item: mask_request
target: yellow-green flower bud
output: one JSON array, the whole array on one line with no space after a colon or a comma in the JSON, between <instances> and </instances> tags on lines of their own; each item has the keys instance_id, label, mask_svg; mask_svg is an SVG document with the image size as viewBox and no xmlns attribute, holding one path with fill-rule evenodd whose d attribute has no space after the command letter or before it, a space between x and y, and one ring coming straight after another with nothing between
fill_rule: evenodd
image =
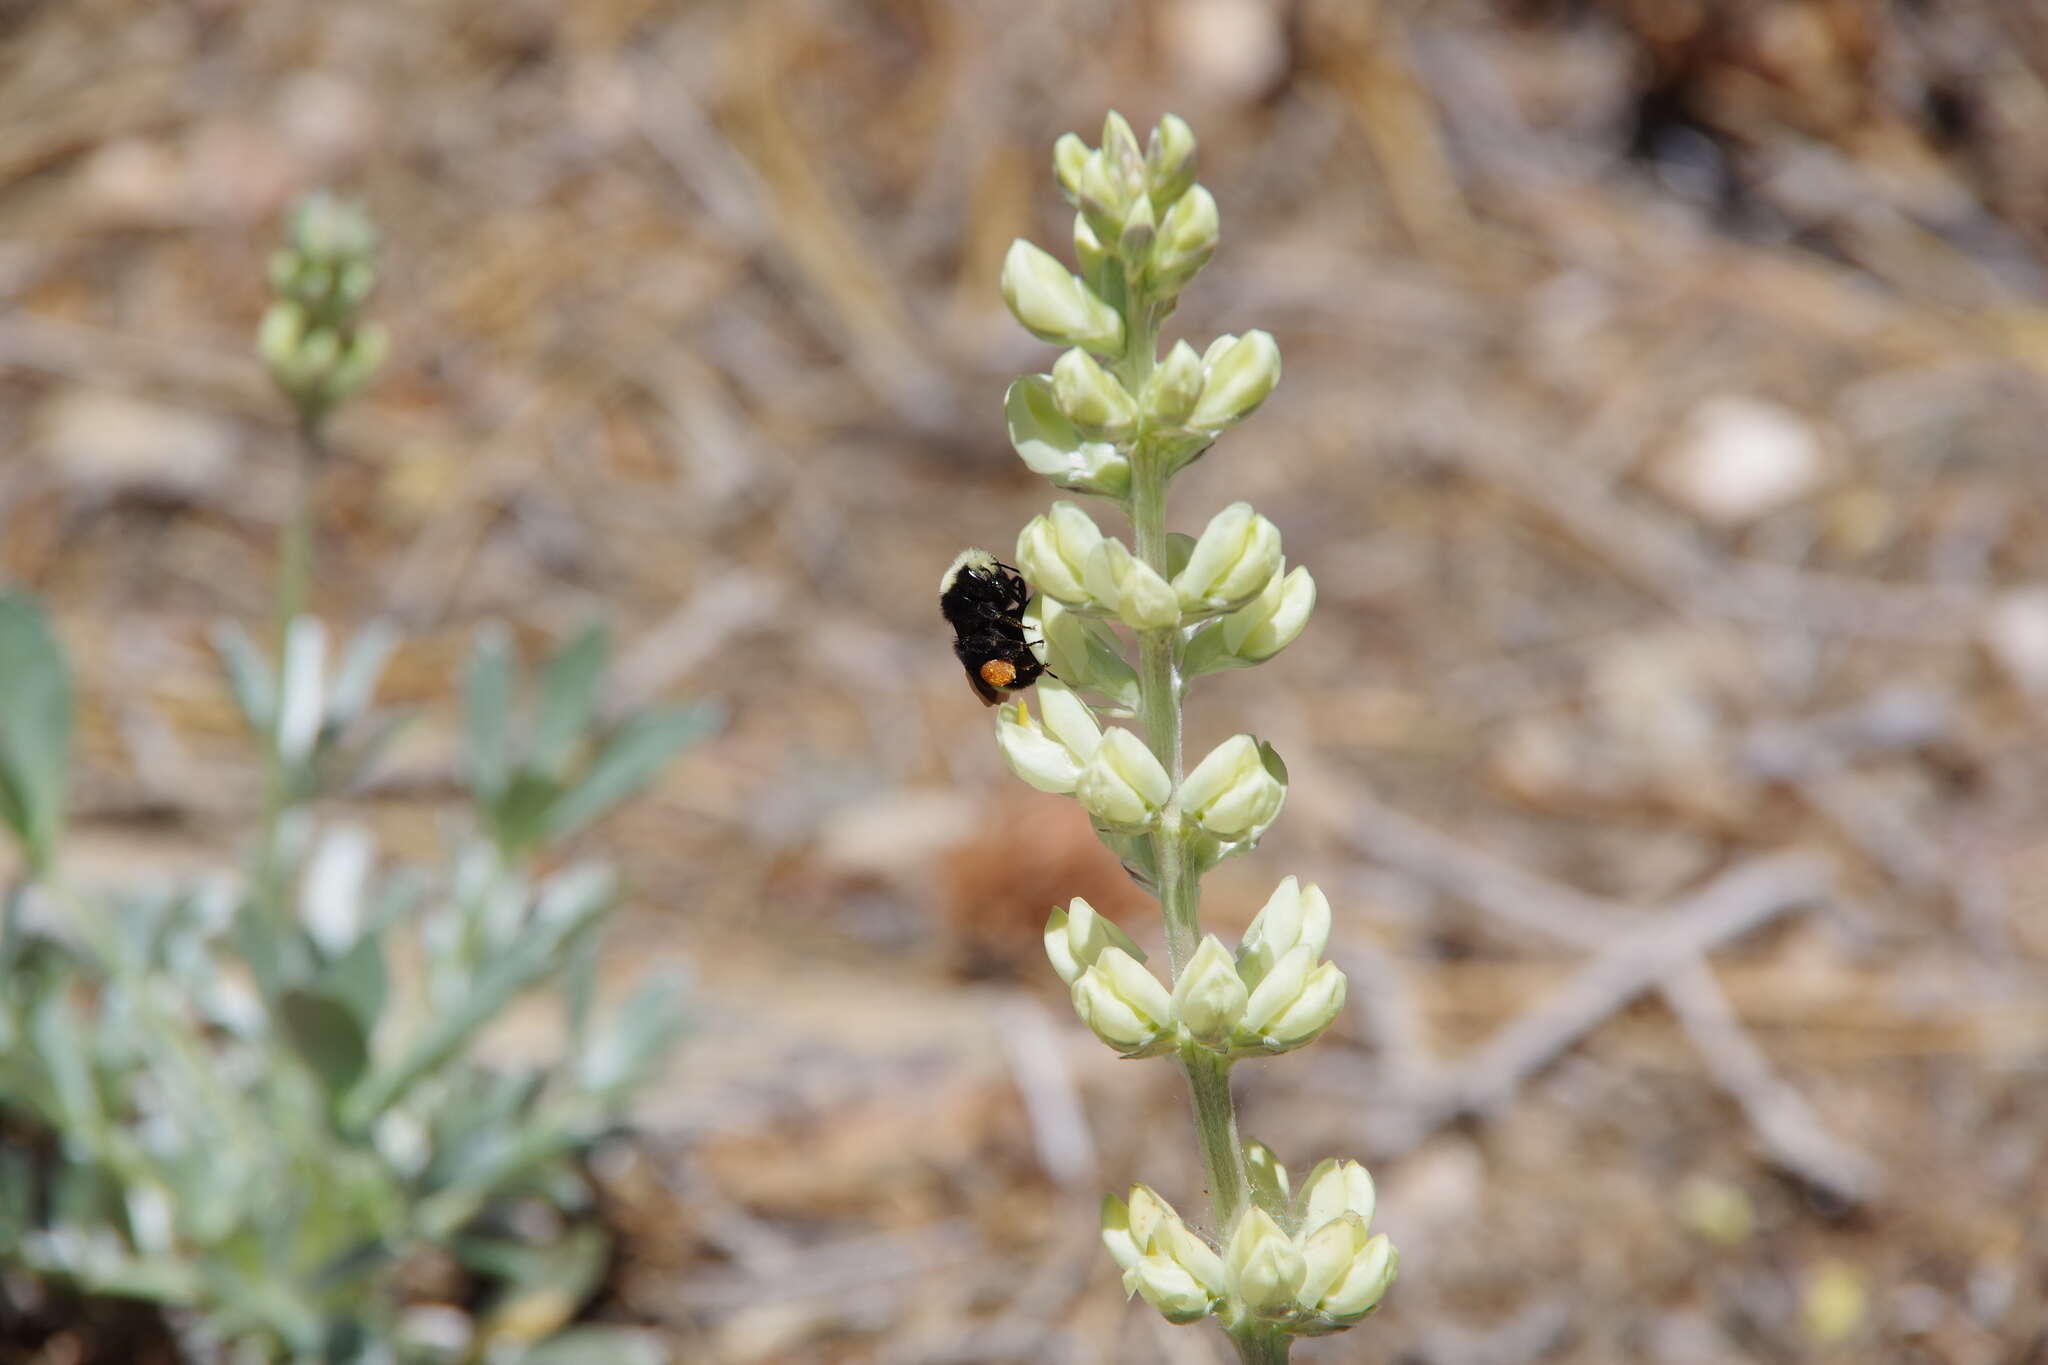
<instances>
[{"instance_id":1,"label":"yellow-green flower bud","mask_svg":"<svg viewBox=\"0 0 2048 1365\"><path fill-rule=\"evenodd\" d=\"M1060 487L1114 497L1121 497L1131 485L1129 460L1112 443L1088 441L1057 407L1050 376L1031 375L1015 381L1005 395L1005 416L1011 443L1028 466Z\"/></svg>"},{"instance_id":2,"label":"yellow-green flower bud","mask_svg":"<svg viewBox=\"0 0 2048 1365\"><path fill-rule=\"evenodd\" d=\"M1285 796L1285 787L1268 768L1266 751L1251 735L1239 734L1218 745L1187 775L1179 795L1183 812L1215 836L1231 840L1254 839L1276 818Z\"/></svg>"},{"instance_id":3,"label":"yellow-green flower bud","mask_svg":"<svg viewBox=\"0 0 2048 1365\"><path fill-rule=\"evenodd\" d=\"M1134 711L1139 702L1138 678L1135 670L1124 657L1122 643L1103 622L1070 609L1052 596L1042 594L1024 616L1028 639L1035 633L1034 649L1051 674L1077 690L1101 693L1117 706Z\"/></svg>"},{"instance_id":4,"label":"yellow-green flower bud","mask_svg":"<svg viewBox=\"0 0 2048 1365\"><path fill-rule=\"evenodd\" d=\"M267 308L258 327L257 348L260 357L282 384L285 376L297 376L297 353L305 331L305 313L299 305L289 300L278 300Z\"/></svg>"},{"instance_id":5,"label":"yellow-green flower bud","mask_svg":"<svg viewBox=\"0 0 2048 1365\"><path fill-rule=\"evenodd\" d=\"M1005 259L1001 280L1002 296L1020 323L1041 340L1062 345L1078 345L1106 355L1122 349L1124 324L1118 314L1051 255L1023 239L1014 241Z\"/></svg>"},{"instance_id":6,"label":"yellow-green flower bud","mask_svg":"<svg viewBox=\"0 0 2048 1365\"><path fill-rule=\"evenodd\" d=\"M1076 347L1062 354L1052 369L1053 394L1057 406L1083 436L1099 440L1122 441L1131 435L1137 420L1136 406L1119 381L1110 375L1086 350Z\"/></svg>"},{"instance_id":7,"label":"yellow-green flower bud","mask_svg":"<svg viewBox=\"0 0 2048 1365\"><path fill-rule=\"evenodd\" d=\"M1145 386L1141 404L1145 418L1153 427L1172 428L1181 426L1192 411L1200 395L1204 379L1200 357L1184 339L1177 342L1154 369Z\"/></svg>"},{"instance_id":8,"label":"yellow-green flower bud","mask_svg":"<svg viewBox=\"0 0 2048 1365\"><path fill-rule=\"evenodd\" d=\"M1284 575L1275 573L1259 596L1239 610L1224 617L1220 624L1222 645L1233 657L1249 663L1262 662L1278 653L1299 636L1313 609L1316 595L1315 584L1307 569L1299 566Z\"/></svg>"},{"instance_id":9,"label":"yellow-green flower bud","mask_svg":"<svg viewBox=\"0 0 2048 1365\"><path fill-rule=\"evenodd\" d=\"M1241 1215L1233 1232L1223 1261L1232 1295L1253 1315L1268 1318L1284 1317L1293 1310L1307 1270L1302 1252L1264 1209L1252 1206Z\"/></svg>"},{"instance_id":10,"label":"yellow-green flower bud","mask_svg":"<svg viewBox=\"0 0 2048 1365\"><path fill-rule=\"evenodd\" d=\"M1197 170L1197 143L1189 125L1176 115L1166 114L1151 132L1146 149L1146 178L1149 194L1157 207L1163 210L1173 205L1193 185Z\"/></svg>"},{"instance_id":11,"label":"yellow-green flower bud","mask_svg":"<svg viewBox=\"0 0 2048 1365\"><path fill-rule=\"evenodd\" d=\"M1158 629L1180 624L1180 603L1174 588L1158 572L1132 554L1121 542L1106 537L1092 552L1084 570L1084 580L1092 598L1113 610L1120 620L1136 629Z\"/></svg>"},{"instance_id":12,"label":"yellow-green flower bud","mask_svg":"<svg viewBox=\"0 0 2048 1365\"><path fill-rule=\"evenodd\" d=\"M1053 150L1053 165L1055 179L1069 203L1078 200L1080 177L1091 150L1078 135L1069 132L1056 139Z\"/></svg>"},{"instance_id":13,"label":"yellow-green flower bud","mask_svg":"<svg viewBox=\"0 0 2048 1365\"><path fill-rule=\"evenodd\" d=\"M1153 244L1157 228L1152 202L1147 195L1139 194L1133 200L1122 221L1118 243L1118 253L1123 260L1134 266L1142 266Z\"/></svg>"},{"instance_id":14,"label":"yellow-green flower bud","mask_svg":"<svg viewBox=\"0 0 2048 1365\"><path fill-rule=\"evenodd\" d=\"M1190 428L1212 431L1220 430L1243 420L1265 400L1278 381L1281 367L1279 349L1270 334L1256 329L1240 338L1221 337L1204 356L1205 380L1202 394L1188 420Z\"/></svg>"},{"instance_id":15,"label":"yellow-green flower bud","mask_svg":"<svg viewBox=\"0 0 2048 1365\"><path fill-rule=\"evenodd\" d=\"M997 708L997 736L999 747L1017 775L1037 789L1057 794L1074 793L1083 769L1094 755L1102 734L1087 706L1054 679L1042 679L1037 689L1045 716L1043 725L1031 715L1024 697Z\"/></svg>"},{"instance_id":16,"label":"yellow-green flower bud","mask_svg":"<svg viewBox=\"0 0 2048 1365\"><path fill-rule=\"evenodd\" d=\"M1092 153L1082 167L1078 184L1078 208L1105 244L1112 243L1120 229L1122 217L1127 205L1126 193L1105 153L1099 150Z\"/></svg>"},{"instance_id":17,"label":"yellow-green flower bud","mask_svg":"<svg viewBox=\"0 0 2048 1365\"><path fill-rule=\"evenodd\" d=\"M1074 241L1076 256L1084 279L1100 280L1102 269L1110 255L1084 213L1077 213L1074 220Z\"/></svg>"},{"instance_id":18,"label":"yellow-green flower bud","mask_svg":"<svg viewBox=\"0 0 2048 1365\"><path fill-rule=\"evenodd\" d=\"M1145 168L1143 154L1134 131L1126 119L1117 111L1110 111L1105 118L1101 144L1101 153L1118 185L1124 200L1143 193Z\"/></svg>"},{"instance_id":19,"label":"yellow-green flower bud","mask_svg":"<svg viewBox=\"0 0 2048 1365\"><path fill-rule=\"evenodd\" d=\"M1290 1182L1287 1170L1274 1153L1262 1143L1255 1140L1246 1140L1243 1144L1247 1173L1255 1201L1272 1212L1288 1207L1290 1198Z\"/></svg>"},{"instance_id":20,"label":"yellow-green flower bud","mask_svg":"<svg viewBox=\"0 0 2048 1365\"><path fill-rule=\"evenodd\" d=\"M1063 500L1054 502L1048 512L1032 519L1020 532L1016 550L1018 568L1047 596L1076 607L1105 609L1109 604L1096 600L1085 582L1085 569L1104 538L1087 513L1076 504Z\"/></svg>"},{"instance_id":21,"label":"yellow-green flower bud","mask_svg":"<svg viewBox=\"0 0 2048 1365\"><path fill-rule=\"evenodd\" d=\"M1043 934L1047 955L1057 974L1070 986L1110 947L1117 947L1142 963L1146 955L1122 929L1095 911L1084 898L1075 897L1068 909L1054 909Z\"/></svg>"},{"instance_id":22,"label":"yellow-green flower bud","mask_svg":"<svg viewBox=\"0 0 2048 1365\"><path fill-rule=\"evenodd\" d=\"M1215 515L1197 540L1186 564L1172 581L1182 608L1189 612L1221 612L1244 605L1264 591L1281 566L1281 536L1271 521L1255 512L1249 503L1237 502Z\"/></svg>"},{"instance_id":23,"label":"yellow-green flower bud","mask_svg":"<svg viewBox=\"0 0 2048 1365\"><path fill-rule=\"evenodd\" d=\"M1332 920L1328 900L1314 883L1302 888L1293 875L1285 877L1248 927L1238 952L1239 969L1247 984L1255 988L1264 980L1280 956L1301 945L1310 949L1312 959L1319 958L1328 942Z\"/></svg>"},{"instance_id":24,"label":"yellow-green flower bud","mask_svg":"<svg viewBox=\"0 0 2048 1365\"><path fill-rule=\"evenodd\" d=\"M1230 953L1218 938L1211 934L1204 939L1180 975L1173 992L1175 1017L1185 1035L1196 1043L1220 1052L1227 1049L1246 1007L1248 993Z\"/></svg>"},{"instance_id":25,"label":"yellow-green flower bud","mask_svg":"<svg viewBox=\"0 0 2048 1365\"><path fill-rule=\"evenodd\" d=\"M379 324L364 324L356 329L355 334L327 375L322 388L322 397L329 403L339 402L355 394L370 380L381 366L388 351L388 332Z\"/></svg>"},{"instance_id":26,"label":"yellow-green flower bud","mask_svg":"<svg viewBox=\"0 0 2048 1365\"><path fill-rule=\"evenodd\" d=\"M1114 829L1135 831L1149 828L1172 793L1171 778L1143 741L1130 731L1114 726L1104 733L1089 762L1081 770L1074 790L1077 797L1099 822Z\"/></svg>"},{"instance_id":27,"label":"yellow-green flower bud","mask_svg":"<svg viewBox=\"0 0 2048 1365\"><path fill-rule=\"evenodd\" d=\"M1214 254L1220 235L1220 220L1215 199L1205 187L1196 184L1166 210L1158 226L1150 268L1150 277L1156 286L1169 293L1177 292L1191 280Z\"/></svg>"},{"instance_id":28,"label":"yellow-green flower bud","mask_svg":"<svg viewBox=\"0 0 2048 1365\"><path fill-rule=\"evenodd\" d=\"M1310 1233L1347 1213L1355 1214L1368 1228L1376 1211L1376 1188L1369 1171L1361 1162L1348 1159L1328 1158L1318 1164L1303 1183L1299 1200L1300 1210L1299 1226Z\"/></svg>"},{"instance_id":29,"label":"yellow-green flower bud","mask_svg":"<svg viewBox=\"0 0 2048 1365\"><path fill-rule=\"evenodd\" d=\"M1098 1037L1125 1056L1153 1055L1172 1046L1171 997L1153 975L1122 949L1108 946L1072 985L1072 997L1078 1016Z\"/></svg>"}]
</instances>

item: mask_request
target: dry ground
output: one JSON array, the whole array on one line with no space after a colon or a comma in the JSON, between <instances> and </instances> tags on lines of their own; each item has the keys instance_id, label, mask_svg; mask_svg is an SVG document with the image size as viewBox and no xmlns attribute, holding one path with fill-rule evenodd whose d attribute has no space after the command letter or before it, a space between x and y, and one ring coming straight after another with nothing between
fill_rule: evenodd
<instances>
[{"instance_id":1,"label":"dry ground","mask_svg":"<svg viewBox=\"0 0 2048 1365\"><path fill-rule=\"evenodd\" d=\"M1073 810L1010 779L952 662L932 603L938 572L962 544L1003 546L1048 497L1005 447L997 409L1006 379L1051 360L1001 314L994 273L1011 237L1065 238L1046 149L1109 108L1194 122L1226 244L1175 322L1192 337L1264 325L1288 358L1279 394L1181 484L1181 523L1248 496L1322 585L1311 631L1275 665L1196 692L1196 742L1253 726L1286 753L1297 784L1264 849L1216 876L1209 914L1234 926L1290 871L1329 889L1358 1008L1325 1045L1245 1075L1246 1126L1304 1168L1326 1152L1371 1155L1404 1276L1371 1326L1298 1353L1318 1361L1897 1361L2008 1365L2042 1358L2048 1250L2048 787L2048 18L2017 1L1697 0L1040 3L441 0L360 4L10 0L0 29L0 572L49 596L91 682L81 816L109 871L172 867L225 844L255 793L202 641L216 617L259 620L290 454L284 417L246 352L280 209L316 183L361 195L384 227L391 370L335 430L341 458L325 479L320 609L340 622L390 614L412 634L387 691L425 713L380 789L354 805L402 854L431 852L450 756L452 671L478 621L507 617L536 645L596 611L616 622L636 694L720 697L731 724L600 837L637 888L621 959L686 958L701 977L701 1029L645 1112L646 1139L604 1158L633 1247L606 1311L661 1325L687 1362L1206 1362L1209 1341L1123 1306L1090 1230L1099 1193L1141 1177L1191 1206L1199 1186L1173 1075L1106 1059L1047 985L1035 928L1056 898L1124 894Z\"/></svg>"}]
</instances>

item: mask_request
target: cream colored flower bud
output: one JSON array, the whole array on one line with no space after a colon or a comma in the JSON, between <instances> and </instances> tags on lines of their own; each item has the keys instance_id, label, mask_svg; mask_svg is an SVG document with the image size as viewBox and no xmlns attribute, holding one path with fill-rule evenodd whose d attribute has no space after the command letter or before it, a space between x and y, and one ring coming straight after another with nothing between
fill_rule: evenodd
<instances>
[{"instance_id":1,"label":"cream colored flower bud","mask_svg":"<svg viewBox=\"0 0 2048 1365\"><path fill-rule=\"evenodd\" d=\"M1285 954L1251 994L1233 1044L1240 1055L1256 1052L1275 1054L1300 1048L1315 1040L1340 1014L1348 991L1346 978L1333 962L1315 964L1305 945Z\"/></svg>"},{"instance_id":2,"label":"cream colored flower bud","mask_svg":"<svg viewBox=\"0 0 2048 1365\"><path fill-rule=\"evenodd\" d=\"M1166 114L1151 132L1146 149L1146 178L1149 194L1158 208L1165 210L1187 193L1197 173L1197 142L1189 125L1176 115Z\"/></svg>"},{"instance_id":3,"label":"cream colored flower bud","mask_svg":"<svg viewBox=\"0 0 2048 1365\"><path fill-rule=\"evenodd\" d=\"M1186 1268L1166 1256L1154 1254L1142 1258L1133 1273L1137 1292L1170 1322L1177 1324L1192 1323L1207 1315L1216 1299Z\"/></svg>"},{"instance_id":4,"label":"cream colored flower bud","mask_svg":"<svg viewBox=\"0 0 2048 1365\"><path fill-rule=\"evenodd\" d=\"M1376 1210L1376 1188L1369 1171L1361 1162L1348 1159L1328 1158L1318 1164L1303 1183L1299 1200L1300 1212L1299 1226L1310 1233L1347 1213L1355 1214L1368 1229Z\"/></svg>"},{"instance_id":5,"label":"cream colored flower bud","mask_svg":"<svg viewBox=\"0 0 2048 1365\"><path fill-rule=\"evenodd\" d=\"M1184 339L1177 342L1154 369L1144 388L1141 405L1146 420L1155 427L1172 428L1181 426L1199 398L1204 377L1200 357Z\"/></svg>"},{"instance_id":6,"label":"cream colored flower bud","mask_svg":"<svg viewBox=\"0 0 2048 1365\"><path fill-rule=\"evenodd\" d=\"M1209 832L1225 839L1255 838L1276 817L1285 797L1285 787L1268 768L1266 751L1252 736L1241 734L1228 739L1209 753L1186 778L1179 793L1183 811Z\"/></svg>"},{"instance_id":7,"label":"cream colored flower bud","mask_svg":"<svg viewBox=\"0 0 2048 1365\"><path fill-rule=\"evenodd\" d=\"M1118 243L1118 252L1123 260L1133 266L1142 266L1150 252L1158 229L1151 199L1141 192L1132 201L1123 218Z\"/></svg>"},{"instance_id":8,"label":"cream colored flower bud","mask_svg":"<svg viewBox=\"0 0 2048 1365\"><path fill-rule=\"evenodd\" d=\"M1216 936L1207 935L1181 973L1173 992L1175 1017L1185 1035L1198 1044L1219 1051L1227 1050L1245 1009L1249 994L1237 971L1233 957Z\"/></svg>"},{"instance_id":9,"label":"cream colored flower bud","mask_svg":"<svg viewBox=\"0 0 2048 1365\"><path fill-rule=\"evenodd\" d=\"M1105 732L1090 761L1081 769L1074 792L1095 819L1112 828L1131 831L1149 829L1171 794L1171 778L1143 741L1130 731L1115 726Z\"/></svg>"},{"instance_id":10,"label":"cream colored flower bud","mask_svg":"<svg viewBox=\"0 0 2048 1365\"><path fill-rule=\"evenodd\" d=\"M1187 284L1214 254L1220 235L1220 220L1215 199L1205 187L1195 184L1167 210L1159 224L1150 265L1150 277L1158 287L1168 292L1176 292Z\"/></svg>"},{"instance_id":11,"label":"cream colored flower bud","mask_svg":"<svg viewBox=\"0 0 2048 1365\"><path fill-rule=\"evenodd\" d=\"M1052 376L1054 400L1059 409L1085 437L1113 442L1128 439L1136 425L1137 407L1120 382L1110 375L1086 350L1078 347L1066 351L1054 365Z\"/></svg>"},{"instance_id":12,"label":"cream colored flower bud","mask_svg":"<svg viewBox=\"0 0 2048 1365\"><path fill-rule=\"evenodd\" d=\"M1354 1323L1378 1306L1398 1272L1398 1253L1384 1233L1367 1237L1363 1221L1348 1213L1310 1235L1304 1242L1305 1272L1297 1301L1306 1309L1320 1314L1338 1326Z\"/></svg>"},{"instance_id":13,"label":"cream colored flower bud","mask_svg":"<svg viewBox=\"0 0 2048 1365\"><path fill-rule=\"evenodd\" d=\"M1020 238L1014 241L1004 261L1001 282L1003 297L1020 323L1041 340L1062 345L1078 345L1104 354L1117 352L1123 344L1123 322L1117 313L1051 255Z\"/></svg>"},{"instance_id":14,"label":"cream colored flower bud","mask_svg":"<svg viewBox=\"0 0 2048 1365\"><path fill-rule=\"evenodd\" d=\"M1299 636L1313 609L1316 596L1315 583L1305 567L1297 567L1284 575L1275 573L1262 593L1245 607L1224 617L1221 623L1221 643L1231 655L1245 662L1262 662L1278 653Z\"/></svg>"},{"instance_id":15,"label":"cream colored flower bud","mask_svg":"<svg viewBox=\"0 0 2048 1365\"><path fill-rule=\"evenodd\" d=\"M1270 334L1256 330L1236 339L1221 338L1204 357L1206 376L1202 394L1187 422L1190 427L1203 430L1219 430L1243 420L1263 402L1277 383L1281 370L1279 349Z\"/></svg>"},{"instance_id":16,"label":"cream colored flower bud","mask_svg":"<svg viewBox=\"0 0 2048 1365\"><path fill-rule=\"evenodd\" d=\"M1042 679L1037 690L1045 717L1043 725L1032 716L1023 697L997 708L997 736L999 747L1017 775L1037 789L1061 795L1075 792L1084 768L1094 756L1102 734L1088 706L1057 680Z\"/></svg>"},{"instance_id":17,"label":"cream colored flower bud","mask_svg":"<svg viewBox=\"0 0 2048 1365\"><path fill-rule=\"evenodd\" d=\"M1248 927L1238 952L1239 970L1249 985L1255 987L1267 977L1277 959L1300 945L1309 948L1312 960L1320 957L1328 942L1332 920L1328 900L1314 883L1302 888L1293 875L1285 877Z\"/></svg>"},{"instance_id":18,"label":"cream colored flower bud","mask_svg":"<svg viewBox=\"0 0 2048 1365\"><path fill-rule=\"evenodd\" d=\"M1087 440L1057 407L1050 376L1031 375L1015 381L1005 394L1005 417L1011 444L1029 467L1062 488L1120 498L1129 490L1131 474L1128 459L1114 444Z\"/></svg>"},{"instance_id":19,"label":"cream colored flower bud","mask_svg":"<svg viewBox=\"0 0 2048 1365\"><path fill-rule=\"evenodd\" d=\"M1016 549L1016 563L1026 577L1047 596L1080 608L1106 608L1108 604L1095 601L1084 580L1086 566L1104 537L1087 513L1074 503L1065 500L1054 502L1048 512L1030 520L1020 533Z\"/></svg>"},{"instance_id":20,"label":"cream colored flower bud","mask_svg":"<svg viewBox=\"0 0 2048 1365\"><path fill-rule=\"evenodd\" d=\"M1180 624L1180 603L1174 588L1158 572L1136 557L1120 542L1106 537L1092 552L1084 570L1084 580L1092 598L1114 611L1120 620L1136 629L1159 629Z\"/></svg>"},{"instance_id":21,"label":"cream colored flower bud","mask_svg":"<svg viewBox=\"0 0 2048 1365\"><path fill-rule=\"evenodd\" d=\"M1264 1209L1253 1206L1241 1214L1224 1256L1225 1270L1232 1294L1251 1313L1265 1318L1284 1316L1294 1308L1307 1269L1302 1252Z\"/></svg>"},{"instance_id":22,"label":"cream colored flower bud","mask_svg":"<svg viewBox=\"0 0 2048 1365\"><path fill-rule=\"evenodd\" d=\"M1128 205L1128 195L1104 151L1092 152L1082 167L1078 182L1078 208L1106 245L1113 242L1120 228L1122 217Z\"/></svg>"},{"instance_id":23,"label":"cream colored flower bud","mask_svg":"<svg viewBox=\"0 0 2048 1365\"><path fill-rule=\"evenodd\" d=\"M1258 596L1270 583L1281 566L1281 536L1271 521L1255 512L1249 503L1237 502L1214 515L1195 545L1185 566L1172 580L1182 608L1192 612L1231 610Z\"/></svg>"},{"instance_id":24,"label":"cream colored flower bud","mask_svg":"<svg viewBox=\"0 0 2048 1365\"><path fill-rule=\"evenodd\" d=\"M1045 949L1056 973L1070 986L1091 966L1107 948L1116 947L1142 963L1146 955L1122 929L1095 911L1084 898L1075 897L1068 909L1054 909L1044 932Z\"/></svg>"},{"instance_id":25,"label":"cream colored flower bud","mask_svg":"<svg viewBox=\"0 0 2048 1365\"><path fill-rule=\"evenodd\" d=\"M1078 135L1069 132L1056 139L1053 150L1053 164L1055 179L1070 203L1078 199L1081 172L1090 154L1090 149Z\"/></svg>"},{"instance_id":26,"label":"cream colored flower bud","mask_svg":"<svg viewBox=\"0 0 2048 1365\"><path fill-rule=\"evenodd\" d=\"M1125 1056L1153 1055L1173 1046L1170 995L1150 972L1122 949L1110 946L1072 983L1072 996L1077 1015L1096 1035Z\"/></svg>"}]
</instances>

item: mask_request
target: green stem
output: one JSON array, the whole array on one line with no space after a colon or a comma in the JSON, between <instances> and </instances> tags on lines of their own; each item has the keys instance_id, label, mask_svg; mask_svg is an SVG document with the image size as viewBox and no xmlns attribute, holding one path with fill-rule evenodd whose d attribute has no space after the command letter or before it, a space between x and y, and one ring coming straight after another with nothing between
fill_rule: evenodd
<instances>
[{"instance_id":1,"label":"green stem","mask_svg":"<svg viewBox=\"0 0 2048 1365\"><path fill-rule=\"evenodd\" d=\"M255 886L257 903L274 908L281 905L283 872L278 844L281 821L293 802L289 770L280 751L278 728L282 721L287 639L292 622L308 609L314 563L315 485L330 453L316 416L306 414L298 425L303 457L296 464L292 507L279 533L278 568L274 613L277 692L265 756L265 799L257 858Z\"/></svg>"},{"instance_id":2,"label":"green stem","mask_svg":"<svg viewBox=\"0 0 2048 1365\"><path fill-rule=\"evenodd\" d=\"M1253 1325L1231 1333L1231 1339L1238 1353L1241 1365L1287 1365L1292 1338L1262 1325Z\"/></svg>"}]
</instances>

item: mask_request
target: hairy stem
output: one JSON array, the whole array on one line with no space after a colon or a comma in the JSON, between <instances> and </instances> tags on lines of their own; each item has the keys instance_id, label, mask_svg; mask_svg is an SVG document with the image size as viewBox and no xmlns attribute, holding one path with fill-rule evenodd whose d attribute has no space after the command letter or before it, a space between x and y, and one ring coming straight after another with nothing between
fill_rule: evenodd
<instances>
[{"instance_id":1,"label":"hairy stem","mask_svg":"<svg viewBox=\"0 0 2048 1365\"><path fill-rule=\"evenodd\" d=\"M1249 1182L1228 1082L1229 1062L1205 1050L1189 1048L1180 1061L1188 1082L1216 1232L1226 1237L1248 1204ZM1159 897L1165 921L1170 970L1177 981L1199 944L1199 874L1176 797L1162 810L1153 840ZM1139 632L1139 712L1150 750L1174 780L1176 792L1183 776L1181 690L1177 656L1179 630L1170 627ZM1169 571L1165 517L1167 475L1162 457L1142 433L1132 453L1132 487L1128 507L1137 557L1164 576ZM1134 288L1128 295L1125 350L1116 367L1119 378L1132 394L1140 393L1155 361L1159 316L1151 301ZM1287 1359L1287 1340L1262 1328L1231 1336L1245 1365L1267 1365Z\"/></svg>"}]
</instances>

